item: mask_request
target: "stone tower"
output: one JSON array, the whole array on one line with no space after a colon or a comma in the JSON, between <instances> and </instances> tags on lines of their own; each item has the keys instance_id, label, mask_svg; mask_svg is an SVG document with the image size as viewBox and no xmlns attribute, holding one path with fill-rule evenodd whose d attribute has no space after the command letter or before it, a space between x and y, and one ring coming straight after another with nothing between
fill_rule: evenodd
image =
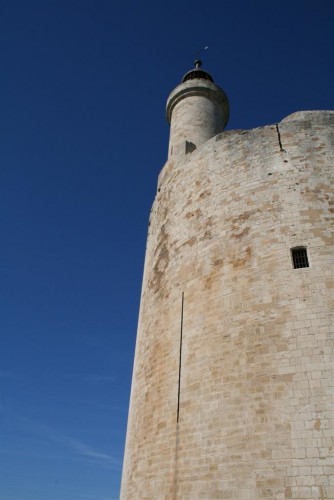
<instances>
[{"instance_id":1,"label":"stone tower","mask_svg":"<svg viewBox=\"0 0 334 500\"><path fill-rule=\"evenodd\" d=\"M167 99L167 115L171 128L168 160L161 172L150 218L123 471L121 497L128 500L263 499L334 499L331 482L333 447L333 324L330 319L333 302L333 221L334 111L297 112L276 124L249 130L224 131L229 112L227 97L198 62Z\"/></svg>"}]
</instances>

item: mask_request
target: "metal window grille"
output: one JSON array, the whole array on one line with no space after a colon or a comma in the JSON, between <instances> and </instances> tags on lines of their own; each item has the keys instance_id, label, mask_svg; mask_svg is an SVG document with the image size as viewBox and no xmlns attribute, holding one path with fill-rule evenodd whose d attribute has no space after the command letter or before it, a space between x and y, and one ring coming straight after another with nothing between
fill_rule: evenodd
<instances>
[{"instance_id":1,"label":"metal window grille","mask_svg":"<svg viewBox=\"0 0 334 500\"><path fill-rule=\"evenodd\" d=\"M293 248L295 249L291 249L292 255L293 265L295 269L300 268L309 267L309 265L307 253L307 249L305 248Z\"/></svg>"}]
</instances>

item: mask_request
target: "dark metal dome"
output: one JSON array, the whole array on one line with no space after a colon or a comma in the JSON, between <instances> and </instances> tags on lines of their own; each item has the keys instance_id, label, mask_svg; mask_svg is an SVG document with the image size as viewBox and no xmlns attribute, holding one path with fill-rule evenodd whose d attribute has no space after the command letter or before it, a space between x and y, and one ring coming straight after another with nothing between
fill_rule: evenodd
<instances>
[{"instance_id":1,"label":"dark metal dome","mask_svg":"<svg viewBox=\"0 0 334 500\"><path fill-rule=\"evenodd\" d=\"M183 83L189 80L196 79L201 79L208 80L212 82L214 82L214 81L211 75L207 72L201 69L202 61L198 59L194 61L195 67L195 68L187 72L184 76L182 80L182 84Z\"/></svg>"}]
</instances>

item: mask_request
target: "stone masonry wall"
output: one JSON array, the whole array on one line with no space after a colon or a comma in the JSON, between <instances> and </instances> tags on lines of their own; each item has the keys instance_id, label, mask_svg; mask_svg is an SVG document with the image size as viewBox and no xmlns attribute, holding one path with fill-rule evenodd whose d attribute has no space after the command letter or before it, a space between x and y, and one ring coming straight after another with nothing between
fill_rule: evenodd
<instances>
[{"instance_id":1,"label":"stone masonry wall","mask_svg":"<svg viewBox=\"0 0 334 500\"><path fill-rule=\"evenodd\" d=\"M151 213L143 283L121 494L121 499L181 499L330 499L334 498L333 471L333 325L330 321L333 304L333 169L334 161L333 112L293 114L279 124L247 131L239 130L225 132L215 137L177 163L167 162L160 176L157 195ZM307 246L310 268L293 269L290 248ZM181 323L183 327L178 423L177 418ZM182 292L184 296L183 323L181 317Z\"/></svg>"}]
</instances>

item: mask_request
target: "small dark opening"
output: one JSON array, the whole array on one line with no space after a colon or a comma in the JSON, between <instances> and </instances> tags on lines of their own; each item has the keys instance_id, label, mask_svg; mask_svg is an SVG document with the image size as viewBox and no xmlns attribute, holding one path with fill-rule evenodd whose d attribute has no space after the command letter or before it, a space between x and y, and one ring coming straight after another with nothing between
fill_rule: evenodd
<instances>
[{"instance_id":1,"label":"small dark opening","mask_svg":"<svg viewBox=\"0 0 334 500\"><path fill-rule=\"evenodd\" d=\"M185 148L185 154L187 154L193 152L195 149L196 151L196 145L193 143L189 141L186 141Z\"/></svg>"},{"instance_id":2,"label":"small dark opening","mask_svg":"<svg viewBox=\"0 0 334 500\"><path fill-rule=\"evenodd\" d=\"M303 247L297 247L299 248L295 248L291 249L293 264L293 265L295 269L300 268L309 267L309 265L307 253L307 249Z\"/></svg>"}]
</instances>

